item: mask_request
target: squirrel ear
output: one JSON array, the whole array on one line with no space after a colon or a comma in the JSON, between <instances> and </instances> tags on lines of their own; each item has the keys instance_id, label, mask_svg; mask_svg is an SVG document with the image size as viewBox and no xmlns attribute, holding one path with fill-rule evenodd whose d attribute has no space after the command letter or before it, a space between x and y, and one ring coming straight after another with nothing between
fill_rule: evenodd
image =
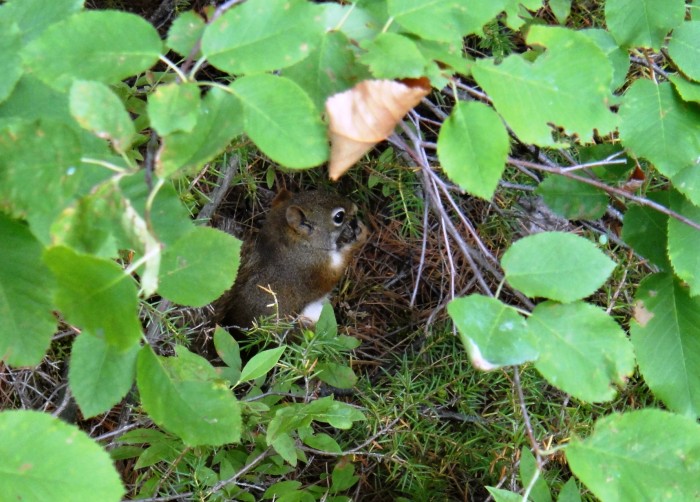
<instances>
[{"instance_id":1,"label":"squirrel ear","mask_svg":"<svg viewBox=\"0 0 700 502\"><path fill-rule=\"evenodd\" d=\"M309 225L304 212L299 206L291 205L286 209L286 216L287 222L291 228L300 233L310 235L313 229L311 225Z\"/></svg>"},{"instance_id":2,"label":"squirrel ear","mask_svg":"<svg viewBox=\"0 0 700 502\"><path fill-rule=\"evenodd\" d=\"M274 207L292 198L293 194L291 192L284 188L282 188L276 195L272 202L272 207Z\"/></svg>"}]
</instances>

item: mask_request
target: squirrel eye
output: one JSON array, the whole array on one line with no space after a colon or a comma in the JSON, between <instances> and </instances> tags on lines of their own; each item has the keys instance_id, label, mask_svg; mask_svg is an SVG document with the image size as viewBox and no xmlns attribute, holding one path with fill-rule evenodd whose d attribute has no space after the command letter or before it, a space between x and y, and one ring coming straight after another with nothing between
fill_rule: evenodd
<instances>
[{"instance_id":1,"label":"squirrel eye","mask_svg":"<svg viewBox=\"0 0 700 502\"><path fill-rule=\"evenodd\" d=\"M344 221L345 217L345 210L341 208L338 208L333 211L332 215L332 219L334 223L336 226L340 226Z\"/></svg>"}]
</instances>

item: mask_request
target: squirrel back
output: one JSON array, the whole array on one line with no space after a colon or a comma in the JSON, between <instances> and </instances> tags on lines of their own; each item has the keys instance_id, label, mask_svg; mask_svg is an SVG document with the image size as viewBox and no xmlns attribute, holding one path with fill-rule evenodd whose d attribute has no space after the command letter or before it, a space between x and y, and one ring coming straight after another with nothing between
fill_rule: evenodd
<instances>
[{"instance_id":1,"label":"squirrel back","mask_svg":"<svg viewBox=\"0 0 700 502\"><path fill-rule=\"evenodd\" d=\"M241 263L234 285L214 305L216 322L224 326L244 328L250 327L254 319L261 316L277 315L281 317L299 314L306 323L316 323L322 304L342 276L353 255L366 240L368 232L365 226L357 217L357 205L336 194L319 191L308 191L295 194L282 190L273 201L271 209L257 237L244 243L241 255Z\"/></svg>"}]
</instances>

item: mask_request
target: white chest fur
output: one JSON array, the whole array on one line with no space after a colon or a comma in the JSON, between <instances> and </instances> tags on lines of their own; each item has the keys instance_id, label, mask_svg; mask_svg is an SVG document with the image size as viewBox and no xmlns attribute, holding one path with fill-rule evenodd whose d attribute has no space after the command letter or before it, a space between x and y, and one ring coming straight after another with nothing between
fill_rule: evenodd
<instances>
[{"instance_id":1,"label":"white chest fur","mask_svg":"<svg viewBox=\"0 0 700 502\"><path fill-rule=\"evenodd\" d=\"M333 270L338 271L342 269L344 265L344 260L343 253L336 251L330 251L330 266Z\"/></svg>"}]
</instances>

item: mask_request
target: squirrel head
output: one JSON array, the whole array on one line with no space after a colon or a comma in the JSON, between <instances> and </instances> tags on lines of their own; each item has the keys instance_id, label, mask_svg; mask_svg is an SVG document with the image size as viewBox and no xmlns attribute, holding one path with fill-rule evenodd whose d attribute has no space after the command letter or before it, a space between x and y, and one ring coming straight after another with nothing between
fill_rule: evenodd
<instances>
[{"instance_id":1,"label":"squirrel head","mask_svg":"<svg viewBox=\"0 0 700 502\"><path fill-rule=\"evenodd\" d=\"M288 244L297 245L330 252L339 252L345 263L345 255L350 253L365 241L368 233L366 228L357 216L357 205L337 194L320 191L308 191L294 194L283 188L273 200L269 219L276 222L276 227L284 226Z\"/></svg>"}]
</instances>

